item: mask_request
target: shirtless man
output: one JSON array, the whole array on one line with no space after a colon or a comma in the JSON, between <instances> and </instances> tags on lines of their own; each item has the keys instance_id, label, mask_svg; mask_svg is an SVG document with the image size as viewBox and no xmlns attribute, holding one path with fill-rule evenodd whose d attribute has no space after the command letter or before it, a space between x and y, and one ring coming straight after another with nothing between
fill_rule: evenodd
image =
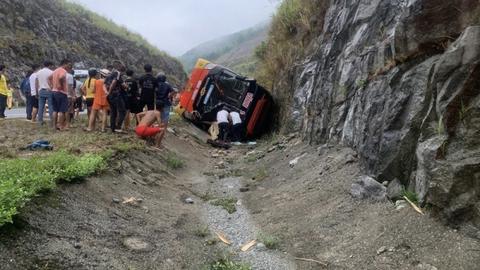
<instances>
[{"instance_id":1,"label":"shirtless man","mask_svg":"<svg viewBox=\"0 0 480 270\"><path fill-rule=\"evenodd\" d=\"M161 112L154 110L150 111L146 111L141 113L136 114L138 125L136 129L136 134L140 137L145 139L148 138L155 138L155 146L160 148L164 130L162 126ZM156 122L159 125L155 125Z\"/></svg>"}]
</instances>

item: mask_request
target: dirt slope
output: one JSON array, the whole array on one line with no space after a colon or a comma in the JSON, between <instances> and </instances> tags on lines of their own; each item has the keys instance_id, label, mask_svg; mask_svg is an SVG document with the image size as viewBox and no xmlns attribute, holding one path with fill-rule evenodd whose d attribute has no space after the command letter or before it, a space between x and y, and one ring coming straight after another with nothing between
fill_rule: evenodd
<instances>
[{"instance_id":1,"label":"dirt slope","mask_svg":"<svg viewBox=\"0 0 480 270\"><path fill-rule=\"evenodd\" d=\"M56 191L43 195L28 205L17 218L14 226L6 226L0 230L0 269L195 269L209 260L214 249L204 245L204 239L195 236L194 231L202 225L194 209L183 202L185 180L181 177L182 169L174 170L166 166L166 159L172 155L169 149L176 148L181 158L185 150L175 146L187 145L190 143L174 136L169 136L166 143L166 149L162 152L150 150L140 151L119 156L109 165L109 169L106 173L79 183L61 185ZM186 169L194 170L203 161L191 156ZM140 204L123 204L123 199L131 197L143 200ZM137 245L139 251L127 246L129 242Z\"/></svg>"},{"instance_id":2,"label":"dirt slope","mask_svg":"<svg viewBox=\"0 0 480 270\"><path fill-rule=\"evenodd\" d=\"M169 133L164 151L143 150L116 157L106 173L79 183L61 185L56 191L41 196L30 203L16 219L15 225L3 227L0 231L0 264L5 269L200 269L223 254L260 270L302 269L477 269L480 262L480 233L472 227L452 228L444 225L426 208L426 216L421 216L408 207L398 210L390 202L378 203L355 200L349 194L352 181L360 174L356 153L349 149L337 146L323 146L317 149L303 144L294 137L268 139L255 146L243 146L227 151L214 150L204 144L205 134L185 123L178 123L174 126L175 134ZM278 249L269 250L259 243L246 252L239 251L243 245L253 239L265 242L261 235L268 235L278 238ZM174 152L186 163L185 168L174 170L166 165ZM214 202L223 198L232 198L235 211L230 214ZM143 200L136 205L122 204L124 198L134 197ZM216 232L223 233L232 243L228 246L219 241ZM193 198L194 204L185 204L187 197ZM319 262L304 262L297 258L312 259ZM298 158L296 165L290 162Z\"/></svg>"}]
</instances>

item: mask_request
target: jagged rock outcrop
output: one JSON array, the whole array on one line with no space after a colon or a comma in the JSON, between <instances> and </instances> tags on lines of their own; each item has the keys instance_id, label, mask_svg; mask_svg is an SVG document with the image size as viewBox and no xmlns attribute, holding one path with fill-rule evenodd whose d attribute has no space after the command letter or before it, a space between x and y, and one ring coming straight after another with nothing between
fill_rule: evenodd
<instances>
[{"instance_id":1,"label":"jagged rock outcrop","mask_svg":"<svg viewBox=\"0 0 480 270\"><path fill-rule=\"evenodd\" d=\"M356 150L367 173L382 181L391 181L397 178L406 186L416 191L422 203L430 204L452 221L473 220L480 226L480 34L480 26L476 26L480 12L480 3L476 0L435 1L431 0L397 0L393 1L367 0L340 1L332 0L326 14L323 31L319 37L311 42L306 58L300 66L296 68L293 97L288 120L297 131L301 131L305 139L315 143L330 141L343 142Z\"/></svg>"},{"instance_id":2,"label":"jagged rock outcrop","mask_svg":"<svg viewBox=\"0 0 480 270\"><path fill-rule=\"evenodd\" d=\"M17 80L34 63L42 63L45 59L59 61L63 58L67 57L76 63L77 68L104 67L113 60L118 59L124 61L129 67L142 72L144 63L151 63L157 71L161 69L167 73L171 82L179 87L184 81L186 76L180 63L176 60L161 52L156 52L144 45L123 38L99 27L85 14L71 12L65 9L60 0L2 0L0 7L0 62L7 65L10 77Z\"/></svg>"}]
</instances>

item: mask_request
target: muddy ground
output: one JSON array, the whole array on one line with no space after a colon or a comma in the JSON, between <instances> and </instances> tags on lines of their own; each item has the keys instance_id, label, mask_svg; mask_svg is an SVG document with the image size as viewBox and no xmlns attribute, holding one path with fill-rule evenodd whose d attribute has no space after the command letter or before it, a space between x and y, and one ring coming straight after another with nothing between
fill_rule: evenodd
<instances>
[{"instance_id":1,"label":"muddy ground","mask_svg":"<svg viewBox=\"0 0 480 270\"><path fill-rule=\"evenodd\" d=\"M174 127L175 133L169 133L163 151L158 151L147 148L115 156L106 172L81 182L60 185L58 189L35 198L16 218L14 225L3 226L0 233L0 269L203 269L210 262L225 254L257 269L477 269L480 262L480 235L476 229L466 226L459 228L449 227L430 213L421 216L409 207L398 210L390 202L378 203L355 200L348 194L352 181L362 173L352 150L338 146L315 147L304 145L294 136L284 137L272 137L259 141L257 145L237 147L228 151L215 150L204 144L205 134L188 124L178 121ZM277 247L269 249L262 244L255 245L245 253L239 250L244 244L256 238L260 243L267 235L274 239ZM235 213L229 214L220 206L213 205L220 198L234 199ZM21 139L26 140L37 134L23 125L18 125L16 130L9 130L9 134L28 134ZM186 165L182 168L174 169L168 166L171 156L178 156ZM20 145L17 139L9 137L1 143ZM231 243L227 245L220 241L216 233L222 233ZM142 200L133 204L122 202L131 197ZM132 134L121 139L131 143L135 139ZM58 137L48 132L44 135L54 140ZM298 162L293 165L288 164L299 156ZM190 197L194 204L184 203Z\"/></svg>"}]
</instances>

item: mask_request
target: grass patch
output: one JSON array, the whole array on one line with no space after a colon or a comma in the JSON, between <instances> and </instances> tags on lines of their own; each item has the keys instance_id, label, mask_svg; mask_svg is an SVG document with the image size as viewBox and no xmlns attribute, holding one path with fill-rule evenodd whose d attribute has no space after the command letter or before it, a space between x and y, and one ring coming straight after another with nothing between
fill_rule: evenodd
<instances>
[{"instance_id":1,"label":"grass patch","mask_svg":"<svg viewBox=\"0 0 480 270\"><path fill-rule=\"evenodd\" d=\"M199 196L202 200L206 202L216 199L216 197L209 192L207 192L204 194Z\"/></svg>"},{"instance_id":2,"label":"grass patch","mask_svg":"<svg viewBox=\"0 0 480 270\"><path fill-rule=\"evenodd\" d=\"M166 158L166 163L169 168L174 169L179 169L184 167L185 165L183 160L179 158L176 154L172 153L169 153Z\"/></svg>"},{"instance_id":3,"label":"grass patch","mask_svg":"<svg viewBox=\"0 0 480 270\"><path fill-rule=\"evenodd\" d=\"M279 238L275 236L263 233L262 233L258 235L258 240L265 245L265 247L269 249L274 250L279 248L281 242Z\"/></svg>"},{"instance_id":4,"label":"grass patch","mask_svg":"<svg viewBox=\"0 0 480 270\"><path fill-rule=\"evenodd\" d=\"M267 169L265 168L258 168L253 177L252 176L252 180L258 181L262 181L266 179L269 175L269 173Z\"/></svg>"},{"instance_id":5,"label":"grass patch","mask_svg":"<svg viewBox=\"0 0 480 270\"><path fill-rule=\"evenodd\" d=\"M410 200L412 202L416 204L418 204L419 201L418 196L415 192L410 191L406 190L405 190L402 192L402 196L404 196Z\"/></svg>"},{"instance_id":6,"label":"grass patch","mask_svg":"<svg viewBox=\"0 0 480 270\"><path fill-rule=\"evenodd\" d=\"M226 210L229 214L235 213L236 211L236 204L238 200L238 199L231 197L224 197L226 198L221 198L211 201L211 204L215 206L219 206Z\"/></svg>"},{"instance_id":7,"label":"grass patch","mask_svg":"<svg viewBox=\"0 0 480 270\"><path fill-rule=\"evenodd\" d=\"M194 230L194 235L198 237L204 238L210 235L210 231L208 226L201 226Z\"/></svg>"},{"instance_id":8,"label":"grass patch","mask_svg":"<svg viewBox=\"0 0 480 270\"><path fill-rule=\"evenodd\" d=\"M240 263L233 261L227 257L226 257L219 259L202 268L202 270L249 270L253 269L248 265L243 263Z\"/></svg>"},{"instance_id":9,"label":"grass patch","mask_svg":"<svg viewBox=\"0 0 480 270\"><path fill-rule=\"evenodd\" d=\"M9 159L0 161L0 193L0 226L6 223L11 223L14 215L18 213L18 209L22 207L32 198L41 192L54 189L58 181L67 181L80 180L105 168L105 159L100 155L92 154L88 154L81 156L70 154L66 152L57 152L44 157L37 156L27 159Z\"/></svg>"}]
</instances>

